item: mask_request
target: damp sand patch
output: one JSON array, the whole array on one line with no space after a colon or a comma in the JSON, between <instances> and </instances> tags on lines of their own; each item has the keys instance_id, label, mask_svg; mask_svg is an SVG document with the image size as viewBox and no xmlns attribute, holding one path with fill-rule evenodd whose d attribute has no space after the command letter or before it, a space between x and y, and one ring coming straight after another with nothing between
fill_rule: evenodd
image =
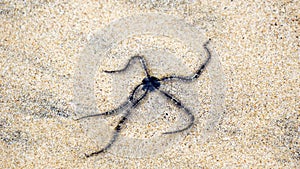
<instances>
[{"instance_id":1,"label":"damp sand patch","mask_svg":"<svg viewBox=\"0 0 300 169\"><path fill-rule=\"evenodd\" d=\"M90 42L82 53L78 63L75 82L76 115L80 117L108 111L117 107L127 99L133 89L142 81L145 76L142 68L138 61L131 63L126 71L107 75L104 70L118 70L125 66L132 56L139 55L143 56L147 62L147 66L152 75L159 78L172 75L185 76L192 76L208 57L203 46L207 40L202 31L198 30L178 19L167 15L147 14L120 19L114 22L92 36ZM165 91L176 97L195 117L195 125L186 131L165 135L161 133L179 129L190 121L179 108L171 100L164 97L155 91L151 92L135 107L125 109L114 116L101 116L79 120L87 135L98 145L100 149L109 143L114 132L114 128L120 119L122 113L131 111L117 138L107 152L120 156L139 158L159 154L174 146L178 146L184 137L192 130L197 131L203 143L212 134L215 127L218 123L224 110L224 76L217 56L213 49L213 45L207 46L211 52L211 61L201 76L192 82L174 81L162 83L160 89Z\"/></svg>"}]
</instances>

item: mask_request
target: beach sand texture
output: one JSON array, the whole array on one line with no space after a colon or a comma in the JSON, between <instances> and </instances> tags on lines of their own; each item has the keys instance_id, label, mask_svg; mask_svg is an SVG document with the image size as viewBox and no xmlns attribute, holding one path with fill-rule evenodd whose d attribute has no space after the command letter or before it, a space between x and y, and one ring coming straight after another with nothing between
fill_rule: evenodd
<instances>
[{"instance_id":1,"label":"beach sand texture","mask_svg":"<svg viewBox=\"0 0 300 169\"><path fill-rule=\"evenodd\" d=\"M73 1L0 1L0 8L0 146L0 168L196 168L296 168L300 166L300 118L299 92L300 80L300 43L299 39L300 29L300 1L248 1L194 1L190 0L172 1ZM151 72L158 77L178 73L186 76L205 61L206 54L202 45L211 38L209 46L213 59L199 79L187 84L171 83L161 87L182 101L194 113L196 120L191 129L182 133L168 136L158 135L163 131L171 129L178 119L186 122L180 111L171 101L154 93L150 95L134 110L118 141L105 153L89 158L84 158L84 153L90 153L101 149L107 142L117 121L117 117L106 117L95 119L74 120L91 112L80 112L76 101L80 102L90 96L78 91L86 91L82 86L87 82L80 79L91 75L94 86L90 89L94 94L96 108L101 112L109 110L119 105L128 96L130 91L144 78L140 65L135 64L124 74L111 75L103 73L104 69L112 70L124 66L131 56L138 53L144 54ZM131 36L117 42L118 36L125 36L131 31L139 32L149 28L131 27L138 21L134 20L127 25L114 27L112 23L121 23L122 18L130 17L135 18L142 13L147 17L149 13L176 18L181 18L182 24L202 32L185 43L175 36L168 36L148 34ZM181 22L173 20L160 28L157 32L177 32L169 28L173 24L181 31ZM141 27L157 20L153 25L160 25L158 17L149 20L141 23ZM198 52L194 52L190 47L200 37ZM98 42L117 41L113 46L99 46ZM185 38L196 33L192 31L177 37ZM79 66L89 65L83 75ZM95 58L102 59L100 64L96 64ZM214 119L216 123L209 123L207 119ZM104 30L108 32L102 36L99 32ZM122 142L126 137L135 139ZM102 48L108 49L102 54ZM114 37L109 36L113 31Z\"/></svg>"}]
</instances>

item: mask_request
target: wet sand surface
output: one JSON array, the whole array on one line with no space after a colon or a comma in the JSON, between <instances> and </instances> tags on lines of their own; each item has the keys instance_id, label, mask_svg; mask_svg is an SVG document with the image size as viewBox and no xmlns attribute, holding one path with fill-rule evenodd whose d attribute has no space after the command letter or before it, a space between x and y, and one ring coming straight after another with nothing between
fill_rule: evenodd
<instances>
[{"instance_id":1,"label":"wet sand surface","mask_svg":"<svg viewBox=\"0 0 300 169\"><path fill-rule=\"evenodd\" d=\"M17 2L2 1L0 5L0 114L0 168L297 168L300 159L299 138L300 126L299 83L300 62L299 43L299 2L273 2L205 1L201 2L193 1L167 2L147 1L121 1L117 2L95 1L65 1L61 2L47 1ZM102 149L118 119L113 117L103 118L108 125L103 126L100 120L87 119L80 121L73 120L85 114L77 111L76 100L83 100L84 96L78 97L76 89L84 90L78 84L78 66L81 59L91 55L86 51L103 56L100 66L95 69L94 90L97 109L101 112L109 110L119 105L129 93L145 76L137 70L141 68L135 63L127 74L107 75L102 70L122 67L132 55L142 51L146 58L152 73L159 77L175 73L182 75L195 70L197 63L204 63L206 56L202 45L210 38L210 48L214 60L199 78L192 83L184 85L173 83L161 88L175 95L192 111L196 118L195 123L188 131L167 137L156 134L170 128L181 115L172 102L154 94L148 97L133 113L118 142L107 152L91 158L85 158L83 153L90 153ZM182 19L192 27L203 31L203 35L200 44L200 57L188 48L191 43L182 43L177 38L149 35L129 37L113 46L104 54L93 45L95 37L106 42L114 38L98 36L100 30L119 31L120 35L126 35L127 31L126 27L106 29L108 25L126 17L144 13L159 13ZM148 138L153 136L159 144L146 144ZM139 138L129 142L121 143L122 138ZM208 119L216 119L214 125L208 125ZM145 151L138 152L134 145ZM166 27L159 31L171 31ZM158 51L167 55L159 56ZM86 64L94 64L90 59ZM157 110L164 113L156 115ZM147 140L143 142L135 140Z\"/></svg>"}]
</instances>

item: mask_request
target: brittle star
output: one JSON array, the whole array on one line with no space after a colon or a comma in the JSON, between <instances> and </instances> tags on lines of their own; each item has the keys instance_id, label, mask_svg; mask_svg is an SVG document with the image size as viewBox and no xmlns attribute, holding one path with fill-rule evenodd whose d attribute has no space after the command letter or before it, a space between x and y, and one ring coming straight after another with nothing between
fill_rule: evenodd
<instances>
[{"instance_id":1,"label":"brittle star","mask_svg":"<svg viewBox=\"0 0 300 169\"><path fill-rule=\"evenodd\" d=\"M130 109L134 108L140 104L141 100L143 100L149 92L157 91L168 99L176 106L181 109L183 109L186 114L189 118L189 124L182 128L177 130L165 132L161 134L173 134L177 133L182 132L190 128L194 123L194 116L189 109L184 106L181 101L174 96L165 91L160 89L161 82L175 80L188 81L192 81L198 78L202 73L205 69L209 62L211 58L211 53L207 46L210 40L208 40L203 46L207 54L207 58L205 62L201 65L193 75L189 76L179 76L173 75L160 78L150 75L146 62L145 58L141 56L137 55L130 58L130 59L124 68L119 70L105 71L103 72L108 73L119 73L125 71L131 64L132 60L138 59L140 62L144 71L145 71L146 77L142 81L142 82L135 87L129 96L127 100L118 107L117 108L103 113L84 116L76 120L79 120L99 116L113 115L124 110L127 108L124 114L122 114L121 118L118 123L114 129L113 136L110 141L105 147L98 151L89 154L85 154L86 158L97 155L106 151L111 147L116 140L124 124L127 120L129 115L131 114ZM139 96L136 96L136 93L139 89L145 92Z\"/></svg>"}]
</instances>

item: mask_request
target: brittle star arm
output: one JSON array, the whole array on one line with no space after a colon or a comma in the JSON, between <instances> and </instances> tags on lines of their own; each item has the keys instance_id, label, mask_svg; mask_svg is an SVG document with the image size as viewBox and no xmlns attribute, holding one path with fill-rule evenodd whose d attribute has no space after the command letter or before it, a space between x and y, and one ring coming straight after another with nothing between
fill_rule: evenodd
<instances>
[{"instance_id":1,"label":"brittle star arm","mask_svg":"<svg viewBox=\"0 0 300 169\"><path fill-rule=\"evenodd\" d=\"M128 62L125 67L119 70L111 70L113 71L104 70L105 73L117 73L125 71L131 64L131 63L134 59L138 59L140 62L145 72L147 77L151 76L149 75L149 71L147 67L146 61L145 61L144 57L136 55L136 56L131 57L129 61Z\"/></svg>"},{"instance_id":2,"label":"brittle star arm","mask_svg":"<svg viewBox=\"0 0 300 169\"><path fill-rule=\"evenodd\" d=\"M207 46L210 41L209 39L203 46L206 51L207 55L207 59L206 60L199 68L194 74L195 75L187 76L179 76L173 75L161 78L161 81L167 81L173 79L181 80L186 81L191 81L195 79L199 78L199 77L204 70L208 64L211 58L211 53L208 48Z\"/></svg>"},{"instance_id":3,"label":"brittle star arm","mask_svg":"<svg viewBox=\"0 0 300 169\"><path fill-rule=\"evenodd\" d=\"M94 152L90 154L85 154L85 155L87 158L93 156L97 155L104 152L108 150L116 140L122 128L122 124L123 126L124 124L127 120L129 115L130 115L130 110L127 110L125 114L122 115L121 119L118 123L116 127L114 129L114 133L112 139L110 141L105 147L98 151ZM146 90L142 96L137 99L137 100L132 102L131 108L133 108L137 106L140 102L143 98L144 99L148 92L148 90Z\"/></svg>"},{"instance_id":4,"label":"brittle star arm","mask_svg":"<svg viewBox=\"0 0 300 169\"><path fill-rule=\"evenodd\" d=\"M140 85L137 85L131 93L129 97L128 96L128 100L124 102L118 107L112 110L102 113L89 115L81 117L75 120L81 120L81 119L93 117L107 115L112 115L117 113L123 110L128 107L133 100L133 97L136 91L142 84L138 84Z\"/></svg>"},{"instance_id":5,"label":"brittle star arm","mask_svg":"<svg viewBox=\"0 0 300 169\"><path fill-rule=\"evenodd\" d=\"M190 120L188 125L181 129L173 131L167 132L162 133L165 134L172 134L184 131L188 129L194 124L194 120L195 120L194 116L190 111L190 110L185 107L181 102L181 101L175 98L175 97L168 93L159 89L158 89L160 93L161 93L174 103L176 106L184 110L185 114L189 116Z\"/></svg>"}]
</instances>

